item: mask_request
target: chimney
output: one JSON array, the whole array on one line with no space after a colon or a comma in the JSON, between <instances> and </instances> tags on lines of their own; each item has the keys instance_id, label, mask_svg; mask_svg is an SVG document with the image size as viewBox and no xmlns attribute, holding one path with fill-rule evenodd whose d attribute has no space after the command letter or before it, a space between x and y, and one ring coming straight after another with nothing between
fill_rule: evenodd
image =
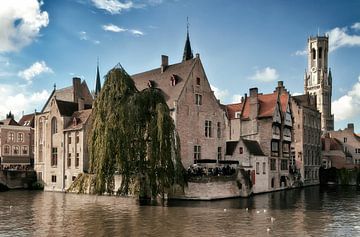
<instances>
[{"instance_id":1,"label":"chimney","mask_svg":"<svg viewBox=\"0 0 360 237\"><path fill-rule=\"evenodd\" d=\"M354 124L352 123L348 123L347 128L349 131L350 129L353 134L354 132Z\"/></svg>"},{"instance_id":2,"label":"chimney","mask_svg":"<svg viewBox=\"0 0 360 237\"><path fill-rule=\"evenodd\" d=\"M242 95L241 100L241 101L239 102L244 103L244 97Z\"/></svg>"},{"instance_id":3,"label":"chimney","mask_svg":"<svg viewBox=\"0 0 360 237\"><path fill-rule=\"evenodd\" d=\"M161 55L161 73L163 73L166 69L168 65L168 56L166 55Z\"/></svg>"},{"instance_id":4,"label":"chimney","mask_svg":"<svg viewBox=\"0 0 360 237\"><path fill-rule=\"evenodd\" d=\"M200 54L198 53L196 53L196 58L200 58Z\"/></svg>"},{"instance_id":5,"label":"chimney","mask_svg":"<svg viewBox=\"0 0 360 237\"><path fill-rule=\"evenodd\" d=\"M251 88L249 91L250 96L249 97L250 109L250 113L249 118L252 119L256 119L258 115L259 106L258 97L258 88Z\"/></svg>"},{"instance_id":6,"label":"chimney","mask_svg":"<svg viewBox=\"0 0 360 237\"><path fill-rule=\"evenodd\" d=\"M326 151L330 151L331 145L331 139L329 135L330 134L326 134L323 139L324 139L324 146L323 150Z\"/></svg>"},{"instance_id":7,"label":"chimney","mask_svg":"<svg viewBox=\"0 0 360 237\"><path fill-rule=\"evenodd\" d=\"M77 77L73 77L73 100L75 103L78 102L79 98L81 98L81 79Z\"/></svg>"},{"instance_id":8,"label":"chimney","mask_svg":"<svg viewBox=\"0 0 360 237\"><path fill-rule=\"evenodd\" d=\"M283 87L283 81L278 81L278 87Z\"/></svg>"},{"instance_id":9,"label":"chimney","mask_svg":"<svg viewBox=\"0 0 360 237\"><path fill-rule=\"evenodd\" d=\"M78 108L79 112L80 110L84 110L84 105L85 103L83 98L79 98L78 101Z\"/></svg>"}]
</instances>

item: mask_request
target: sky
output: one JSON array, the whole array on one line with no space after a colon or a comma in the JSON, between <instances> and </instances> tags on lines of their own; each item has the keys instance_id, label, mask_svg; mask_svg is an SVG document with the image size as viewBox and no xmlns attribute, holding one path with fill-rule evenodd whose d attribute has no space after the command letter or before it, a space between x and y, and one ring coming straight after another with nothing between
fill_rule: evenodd
<instances>
[{"instance_id":1,"label":"sky","mask_svg":"<svg viewBox=\"0 0 360 237\"><path fill-rule=\"evenodd\" d=\"M277 85L277 81L283 81L286 88L294 95L303 93L304 87L303 77L307 64L306 48L308 37L327 34L329 38L329 66L332 72L333 81L332 111L335 116L335 129L345 128L348 122L354 123L356 132L360 131L360 0L339 1L331 0L275 0L271 1L259 0L107 0L0 0L0 120L10 111L18 118L24 113L39 112L55 86L59 88L70 86L74 76L85 79L91 91L94 89L97 62L98 58L101 78L119 62L130 75L159 67L161 63L161 54L168 55L170 64L181 62L185 42L188 17L190 38L193 54L199 53L208 79L216 95L223 104L238 102L251 87L258 87L261 93L271 93Z\"/></svg>"}]
</instances>

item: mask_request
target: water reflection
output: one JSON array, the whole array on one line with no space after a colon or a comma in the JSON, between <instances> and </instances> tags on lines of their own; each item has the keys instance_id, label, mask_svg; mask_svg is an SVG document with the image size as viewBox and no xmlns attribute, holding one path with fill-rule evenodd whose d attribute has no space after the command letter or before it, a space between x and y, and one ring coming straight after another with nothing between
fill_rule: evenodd
<instances>
[{"instance_id":1,"label":"water reflection","mask_svg":"<svg viewBox=\"0 0 360 237\"><path fill-rule=\"evenodd\" d=\"M247 199L243 198L214 201L168 201L163 203L149 202L140 202L131 198L80 195L44 192L16 191L5 192L0 194L0 236L129 236L271 236L360 236L360 191L353 187L323 189L318 187L311 187L303 189L298 189L254 196Z\"/></svg>"}]
</instances>

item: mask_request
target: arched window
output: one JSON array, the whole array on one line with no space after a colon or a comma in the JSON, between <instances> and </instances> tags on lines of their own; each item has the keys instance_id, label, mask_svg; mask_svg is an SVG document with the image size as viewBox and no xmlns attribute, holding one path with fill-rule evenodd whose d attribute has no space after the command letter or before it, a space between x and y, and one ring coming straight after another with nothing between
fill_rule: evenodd
<instances>
[{"instance_id":1,"label":"arched window","mask_svg":"<svg viewBox=\"0 0 360 237\"><path fill-rule=\"evenodd\" d=\"M56 117L53 117L51 121L51 133L52 135L56 133L57 133L57 121Z\"/></svg>"},{"instance_id":2,"label":"arched window","mask_svg":"<svg viewBox=\"0 0 360 237\"><path fill-rule=\"evenodd\" d=\"M318 56L321 60L322 56L322 47L319 47L318 52Z\"/></svg>"},{"instance_id":3,"label":"arched window","mask_svg":"<svg viewBox=\"0 0 360 237\"><path fill-rule=\"evenodd\" d=\"M13 146L13 155L19 155L20 153L19 146Z\"/></svg>"},{"instance_id":4,"label":"arched window","mask_svg":"<svg viewBox=\"0 0 360 237\"><path fill-rule=\"evenodd\" d=\"M10 146L9 145L5 145L4 148L4 153L5 155L9 155L10 153Z\"/></svg>"},{"instance_id":5,"label":"arched window","mask_svg":"<svg viewBox=\"0 0 360 237\"><path fill-rule=\"evenodd\" d=\"M312 59L316 59L316 51L314 47L312 50Z\"/></svg>"},{"instance_id":6,"label":"arched window","mask_svg":"<svg viewBox=\"0 0 360 237\"><path fill-rule=\"evenodd\" d=\"M12 132L8 132L8 140L10 141L14 141L14 133Z\"/></svg>"}]
</instances>

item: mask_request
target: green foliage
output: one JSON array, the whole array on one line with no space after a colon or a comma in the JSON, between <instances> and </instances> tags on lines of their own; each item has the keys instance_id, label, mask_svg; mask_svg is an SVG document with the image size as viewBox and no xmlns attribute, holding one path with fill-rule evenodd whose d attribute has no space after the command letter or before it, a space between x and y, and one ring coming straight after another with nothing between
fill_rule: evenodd
<instances>
[{"instance_id":1,"label":"green foliage","mask_svg":"<svg viewBox=\"0 0 360 237\"><path fill-rule=\"evenodd\" d=\"M141 196L148 195L150 189L150 196L154 197L160 194L164 194L174 183L182 186L186 183L184 169L181 163L175 128L169 109L161 92L157 89L151 88L138 92L133 81L121 66L108 71L103 88L94 104L93 115L93 127L89 141L90 153L90 172L95 174L94 191L99 194L114 192L114 172L121 174L122 178L121 187L117 190L119 194L139 193Z\"/></svg>"}]
</instances>

